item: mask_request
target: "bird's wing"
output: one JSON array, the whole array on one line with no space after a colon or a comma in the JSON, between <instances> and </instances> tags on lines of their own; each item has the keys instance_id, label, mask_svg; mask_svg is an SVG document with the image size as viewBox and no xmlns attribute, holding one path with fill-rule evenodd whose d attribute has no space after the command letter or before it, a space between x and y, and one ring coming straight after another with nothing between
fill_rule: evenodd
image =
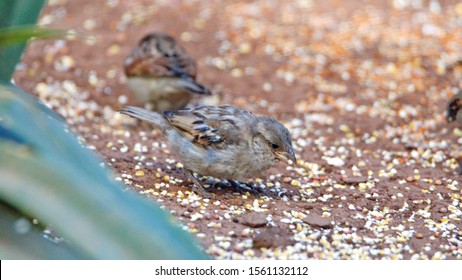
<instances>
[{"instance_id":1,"label":"bird's wing","mask_svg":"<svg viewBox=\"0 0 462 280\"><path fill-rule=\"evenodd\" d=\"M242 134L246 129L253 116L251 113L231 106L201 106L191 109L186 109L175 111L168 111L164 112L164 116L171 124L178 131L193 142L206 148L222 149L228 145L237 144L242 138Z\"/></svg>"},{"instance_id":2,"label":"bird's wing","mask_svg":"<svg viewBox=\"0 0 462 280\"><path fill-rule=\"evenodd\" d=\"M137 76L174 77L188 78L194 80L196 76L196 63L188 53L171 37L165 34L159 33L152 33L143 38L138 45L126 59L124 65L127 76Z\"/></svg>"}]
</instances>

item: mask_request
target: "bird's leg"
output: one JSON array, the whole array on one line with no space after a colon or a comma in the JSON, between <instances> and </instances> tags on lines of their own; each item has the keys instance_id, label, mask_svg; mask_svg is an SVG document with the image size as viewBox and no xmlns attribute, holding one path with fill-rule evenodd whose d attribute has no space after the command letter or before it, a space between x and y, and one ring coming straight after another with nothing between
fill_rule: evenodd
<instances>
[{"instance_id":1,"label":"bird's leg","mask_svg":"<svg viewBox=\"0 0 462 280\"><path fill-rule=\"evenodd\" d=\"M201 182L196 178L191 170L185 170L185 171L189 178L193 183L193 191L207 198L213 198L214 196L214 195L206 191Z\"/></svg>"},{"instance_id":2,"label":"bird's leg","mask_svg":"<svg viewBox=\"0 0 462 280\"><path fill-rule=\"evenodd\" d=\"M236 189L241 193L243 190L247 192L247 191L252 193L257 194L259 193L257 189L250 183L243 183L236 181L232 180L228 180L232 187L236 188Z\"/></svg>"}]
</instances>

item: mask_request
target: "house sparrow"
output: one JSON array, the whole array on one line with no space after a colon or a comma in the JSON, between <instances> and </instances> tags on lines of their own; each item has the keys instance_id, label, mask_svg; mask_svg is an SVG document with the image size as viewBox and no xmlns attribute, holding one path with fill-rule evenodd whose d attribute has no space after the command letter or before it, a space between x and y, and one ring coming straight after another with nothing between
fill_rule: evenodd
<instances>
[{"instance_id":1,"label":"house sparrow","mask_svg":"<svg viewBox=\"0 0 462 280\"><path fill-rule=\"evenodd\" d=\"M449 101L447 105L446 116L447 122L450 122L457 121L462 124L462 110L461 112L462 104L462 91L459 91L459 93L452 97Z\"/></svg>"},{"instance_id":2,"label":"house sparrow","mask_svg":"<svg viewBox=\"0 0 462 280\"><path fill-rule=\"evenodd\" d=\"M128 80L128 86L134 94L137 101L146 105L151 109L156 111L173 110L184 108L189 102L194 94L203 94L210 95L211 91L195 81L196 75L196 63L184 48L183 48L169 35L162 33L151 33L144 37L125 60L124 65L124 70Z\"/></svg>"},{"instance_id":3,"label":"house sparrow","mask_svg":"<svg viewBox=\"0 0 462 280\"><path fill-rule=\"evenodd\" d=\"M451 122L456 121L460 124L462 124L462 91L460 91L450 99L447 105L446 112L446 118L447 122ZM462 157L458 156L457 159L459 166L459 170L458 174L462 176Z\"/></svg>"},{"instance_id":4,"label":"house sparrow","mask_svg":"<svg viewBox=\"0 0 462 280\"><path fill-rule=\"evenodd\" d=\"M228 180L233 185L239 185L238 181L257 176L271 167L279 160L292 164L296 162L289 131L280 123L272 117L254 115L247 111L231 106L201 106L194 108L175 111L166 111L162 114L131 106L125 106L119 112L148 122L161 129L173 149L179 156L189 177L194 182L194 190L206 197L212 197L205 190L199 180L195 177L194 173Z\"/></svg>"}]
</instances>

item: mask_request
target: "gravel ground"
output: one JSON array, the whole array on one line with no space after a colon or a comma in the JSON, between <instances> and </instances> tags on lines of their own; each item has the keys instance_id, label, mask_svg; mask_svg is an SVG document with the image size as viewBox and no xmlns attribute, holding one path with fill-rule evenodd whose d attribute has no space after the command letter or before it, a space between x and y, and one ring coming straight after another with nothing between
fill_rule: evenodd
<instances>
[{"instance_id":1,"label":"gravel ground","mask_svg":"<svg viewBox=\"0 0 462 280\"><path fill-rule=\"evenodd\" d=\"M462 259L462 223L461 178L458 174L462 139L462 125L445 121L445 104L462 86L462 4L457 1L420 1L416 0L374 1L303 0L293 1L201 1L85 0L79 1L51 0L40 20L42 25L76 30L86 35L85 40L33 42L28 48L15 76L16 84L34 94L66 118L72 127L114 170L115 178L125 184L128 190L141 193L173 214L186 230L194 234L203 248L215 259ZM217 198L205 199L193 193L180 164L162 136L151 127L115 113L116 109L125 104L137 105L126 85L122 64L124 58L141 37L153 30L166 32L176 37L198 61L198 81L213 89L215 97L194 102L241 106L256 113L271 114L285 124L291 131L298 160L297 167L277 166L265 178L252 178L261 189L261 195L236 193L234 189L214 187L214 178L204 178Z\"/></svg>"}]
</instances>

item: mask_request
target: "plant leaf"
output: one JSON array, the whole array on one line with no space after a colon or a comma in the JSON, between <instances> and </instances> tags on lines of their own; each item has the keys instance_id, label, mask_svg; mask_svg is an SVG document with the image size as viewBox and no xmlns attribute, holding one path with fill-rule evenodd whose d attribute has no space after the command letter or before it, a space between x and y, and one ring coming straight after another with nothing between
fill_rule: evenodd
<instances>
[{"instance_id":1,"label":"plant leaf","mask_svg":"<svg viewBox=\"0 0 462 280\"><path fill-rule=\"evenodd\" d=\"M28 25L32 25L36 23L45 0L0 0L0 28L5 28L15 26ZM0 82L9 83L11 79L12 75L25 47L25 43L6 46L0 46Z\"/></svg>"},{"instance_id":2,"label":"plant leaf","mask_svg":"<svg viewBox=\"0 0 462 280\"><path fill-rule=\"evenodd\" d=\"M45 0L2 0L0 3L0 9L2 17L0 17L0 28L14 26L34 24L36 23L41 10L44 4Z\"/></svg>"},{"instance_id":3,"label":"plant leaf","mask_svg":"<svg viewBox=\"0 0 462 280\"><path fill-rule=\"evenodd\" d=\"M0 232L0 259L72 259L89 258L72 249L64 242L57 244L48 240L43 237L39 228L31 223L13 208L4 203L0 202L0 228L2 229Z\"/></svg>"},{"instance_id":4,"label":"plant leaf","mask_svg":"<svg viewBox=\"0 0 462 280\"><path fill-rule=\"evenodd\" d=\"M203 259L207 256L197 247L189 234L181 229L153 202L131 192L124 192L122 187L110 179L98 160L91 152L80 145L73 134L65 131L63 124L54 118L50 118L40 106L29 99L23 99L16 88L0 86L0 124L7 130L30 143L29 149L8 141L0 141L0 198L26 213L52 225L54 229L79 250L91 258L104 259Z\"/></svg>"},{"instance_id":5,"label":"plant leaf","mask_svg":"<svg viewBox=\"0 0 462 280\"><path fill-rule=\"evenodd\" d=\"M12 27L4 28L0 29L0 46L3 47L10 45L16 44L25 43L30 39L43 38L41 39L50 38L63 38L70 34L65 30L42 28L38 28L34 26L20 26L18 27Z\"/></svg>"},{"instance_id":6,"label":"plant leaf","mask_svg":"<svg viewBox=\"0 0 462 280\"><path fill-rule=\"evenodd\" d=\"M0 139L9 141L24 145L26 144L26 141L11 131L10 131L5 128L0 124Z\"/></svg>"}]
</instances>

